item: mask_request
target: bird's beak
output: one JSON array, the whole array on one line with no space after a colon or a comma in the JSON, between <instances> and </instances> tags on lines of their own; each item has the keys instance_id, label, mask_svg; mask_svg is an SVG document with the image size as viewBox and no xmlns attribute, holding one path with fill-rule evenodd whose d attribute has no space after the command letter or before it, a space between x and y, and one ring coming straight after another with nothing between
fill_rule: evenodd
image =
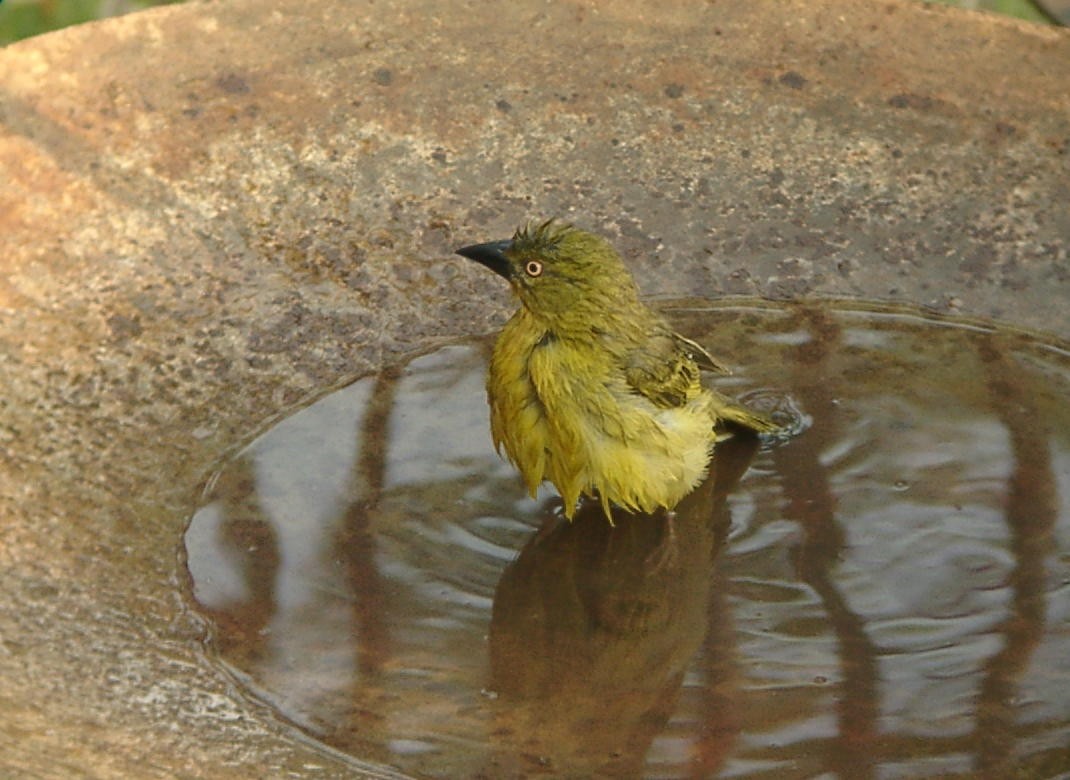
<instances>
[{"instance_id":1,"label":"bird's beak","mask_svg":"<svg viewBox=\"0 0 1070 780\"><path fill-rule=\"evenodd\" d=\"M504 253L512 247L512 239L492 242L468 246L458 249L456 253L481 264L508 280L512 278L511 264Z\"/></svg>"}]
</instances>

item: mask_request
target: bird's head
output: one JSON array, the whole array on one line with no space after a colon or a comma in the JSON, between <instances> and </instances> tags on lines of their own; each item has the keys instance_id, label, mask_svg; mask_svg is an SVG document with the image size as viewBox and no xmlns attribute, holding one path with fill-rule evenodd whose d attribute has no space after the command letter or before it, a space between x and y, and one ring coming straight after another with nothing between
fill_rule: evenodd
<instances>
[{"instance_id":1,"label":"bird's head","mask_svg":"<svg viewBox=\"0 0 1070 780\"><path fill-rule=\"evenodd\" d=\"M507 279L525 307L549 327L556 330L598 330L605 322L637 307L638 293L633 278L612 246L602 237L552 219L541 223L531 223L517 230L512 239L469 246L457 250L458 254L478 262Z\"/></svg>"}]
</instances>

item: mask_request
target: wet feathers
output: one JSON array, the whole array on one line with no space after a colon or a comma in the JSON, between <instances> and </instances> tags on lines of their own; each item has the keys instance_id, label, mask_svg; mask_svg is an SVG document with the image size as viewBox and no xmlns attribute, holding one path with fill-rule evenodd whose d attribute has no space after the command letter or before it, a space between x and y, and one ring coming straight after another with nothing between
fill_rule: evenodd
<instances>
[{"instance_id":1,"label":"wet feathers","mask_svg":"<svg viewBox=\"0 0 1070 780\"><path fill-rule=\"evenodd\" d=\"M495 342L487 382L491 429L495 445L517 466L532 496L543 481L551 481L563 497L565 515L571 518L581 495L597 497L610 518L613 503L635 513L671 509L704 479L718 437L724 434L726 424L756 431L773 430L772 421L701 385L700 370L728 371L698 344L674 332L660 315L640 301L634 280L614 248L602 237L559 222L550 221L521 228L511 239L466 247L457 251L508 279L521 304Z\"/></svg>"}]
</instances>

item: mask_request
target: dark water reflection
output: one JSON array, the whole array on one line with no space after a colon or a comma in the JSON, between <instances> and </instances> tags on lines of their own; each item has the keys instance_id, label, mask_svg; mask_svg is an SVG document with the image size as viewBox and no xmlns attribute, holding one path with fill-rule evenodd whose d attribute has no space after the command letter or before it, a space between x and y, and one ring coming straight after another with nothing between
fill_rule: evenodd
<instances>
[{"instance_id":1,"label":"dark water reflection","mask_svg":"<svg viewBox=\"0 0 1070 780\"><path fill-rule=\"evenodd\" d=\"M812 421L805 434L760 448L740 440L719 448L713 477L681 506L671 527L661 518L620 516L611 529L595 510L563 522L550 493L534 502L490 446L483 385L486 341L444 347L390 373L356 382L277 424L223 466L191 523L186 539L194 604L213 624L212 652L243 685L307 732L343 751L417 775L448 777L570 776L745 777L1057 777L1070 772L1070 358L1065 347L1012 332L879 310L707 306L675 309L677 325L740 370L718 387L762 401L786 394Z\"/></svg>"}]
</instances>

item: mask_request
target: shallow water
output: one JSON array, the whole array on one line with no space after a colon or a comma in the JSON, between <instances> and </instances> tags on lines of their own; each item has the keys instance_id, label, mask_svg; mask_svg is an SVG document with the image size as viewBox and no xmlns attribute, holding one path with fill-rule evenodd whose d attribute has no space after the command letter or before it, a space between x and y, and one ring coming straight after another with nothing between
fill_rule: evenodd
<instances>
[{"instance_id":1,"label":"shallow water","mask_svg":"<svg viewBox=\"0 0 1070 780\"><path fill-rule=\"evenodd\" d=\"M620 516L611 529L596 509L566 523L549 488L533 501L491 446L483 386L488 340L448 345L379 376L361 379L281 421L224 464L207 488L185 538L192 600L211 625L210 653L245 688L310 735L342 751L414 774L438 777L578 776L727 777L1055 777L1070 774L1070 359L1065 345L975 323L864 308L701 304L672 308L674 322L737 370L715 386L760 405L797 409L798 436L761 445L740 440L719 445L712 478L680 506L671 528L660 518Z\"/></svg>"}]
</instances>

